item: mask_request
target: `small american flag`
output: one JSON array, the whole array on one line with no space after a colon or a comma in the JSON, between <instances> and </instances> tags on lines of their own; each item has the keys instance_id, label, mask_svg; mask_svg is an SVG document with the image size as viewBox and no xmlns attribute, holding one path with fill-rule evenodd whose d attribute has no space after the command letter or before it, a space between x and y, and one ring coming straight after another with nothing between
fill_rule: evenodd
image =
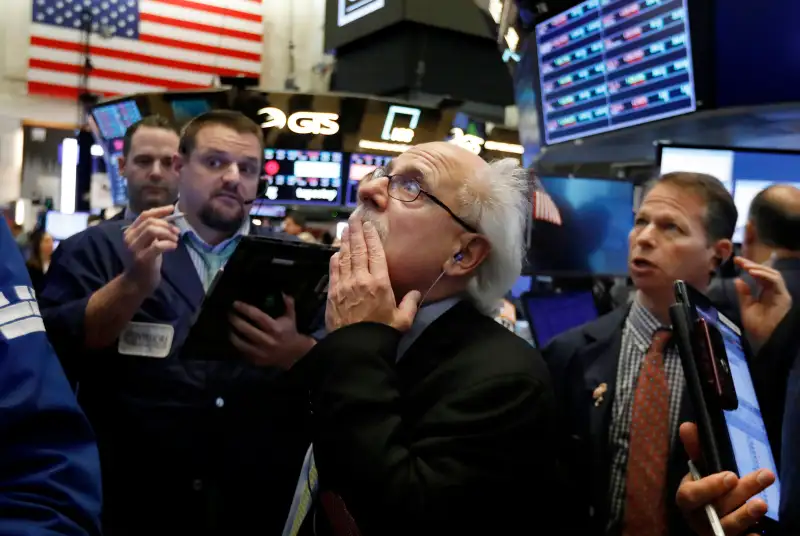
<instances>
[{"instance_id":1,"label":"small american flag","mask_svg":"<svg viewBox=\"0 0 800 536\"><path fill-rule=\"evenodd\" d=\"M532 198L533 212L533 220L544 221L560 226L562 225L562 221L559 209L550 196L548 195L540 181L534 175L532 178L532 186L533 194Z\"/></svg>"},{"instance_id":2,"label":"small american flag","mask_svg":"<svg viewBox=\"0 0 800 536\"><path fill-rule=\"evenodd\" d=\"M84 28L91 28L91 60L90 91L106 96L157 91L198 89L212 86L217 76L242 76L258 78L261 72L263 29L263 6L261 0L33 0L28 79L28 93L76 99L79 93L79 84L84 68L81 54L84 49L82 38Z\"/></svg>"}]
</instances>

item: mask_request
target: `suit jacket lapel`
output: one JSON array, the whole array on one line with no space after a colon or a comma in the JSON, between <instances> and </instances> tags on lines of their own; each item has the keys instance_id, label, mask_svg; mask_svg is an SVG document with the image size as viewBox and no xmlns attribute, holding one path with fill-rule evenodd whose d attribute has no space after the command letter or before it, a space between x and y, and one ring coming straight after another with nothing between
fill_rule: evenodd
<instances>
[{"instance_id":1,"label":"suit jacket lapel","mask_svg":"<svg viewBox=\"0 0 800 536\"><path fill-rule=\"evenodd\" d=\"M587 344L578 355L583 364L584 375L583 398L589 413L589 428L588 432L591 446L592 466L592 474L594 505L605 507L608 503L607 498L609 486L610 451L609 446L609 431L612 419L612 410L615 393L619 355L621 348L623 325L629 310L624 308L610 314L586 329L585 334ZM605 513L601 513L601 519L607 518ZM604 389L602 396L596 396Z\"/></svg>"},{"instance_id":2,"label":"suit jacket lapel","mask_svg":"<svg viewBox=\"0 0 800 536\"><path fill-rule=\"evenodd\" d=\"M191 258L186 245L183 241L180 241L177 249L163 256L162 272L162 276L165 281L173 286L180 296L195 310L199 307L205 295L204 289Z\"/></svg>"}]
</instances>

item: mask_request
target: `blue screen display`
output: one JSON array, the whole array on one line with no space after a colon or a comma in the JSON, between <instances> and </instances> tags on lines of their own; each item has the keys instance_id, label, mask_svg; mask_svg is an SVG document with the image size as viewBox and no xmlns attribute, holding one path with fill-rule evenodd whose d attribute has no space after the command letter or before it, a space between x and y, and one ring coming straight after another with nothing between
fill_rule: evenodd
<instances>
[{"instance_id":1,"label":"blue screen display","mask_svg":"<svg viewBox=\"0 0 800 536\"><path fill-rule=\"evenodd\" d=\"M783 153L763 151L752 151L732 149L684 147L667 146L661 149L661 174L677 171L684 171L710 174L720 180L732 194L738 211L738 218L733 238L734 242L741 243L752 200L760 191L773 184L792 184L800 186L800 153Z\"/></svg>"},{"instance_id":2,"label":"blue screen display","mask_svg":"<svg viewBox=\"0 0 800 536\"><path fill-rule=\"evenodd\" d=\"M557 207L561 216L562 225L536 220L532 231L529 258L532 272L538 275L570 276L627 275L628 236L633 225L633 184L622 180L574 178L556 178L546 177L541 179L542 185Z\"/></svg>"},{"instance_id":3,"label":"blue screen display","mask_svg":"<svg viewBox=\"0 0 800 536\"><path fill-rule=\"evenodd\" d=\"M737 468L738 475L742 476L761 469L768 469L777 475L778 471L767 434L752 378L743 347L741 330L732 322L713 308L706 310L697 307L697 313L720 332L725 346L727 360L738 401L738 407L734 410L724 410L724 416ZM767 516L777 521L780 498L780 483L776 478L776 482L758 495L768 506Z\"/></svg>"},{"instance_id":4,"label":"blue screen display","mask_svg":"<svg viewBox=\"0 0 800 536\"><path fill-rule=\"evenodd\" d=\"M696 110L688 12L685 0L588 0L575 7L536 25L536 31L545 143L552 144L691 112Z\"/></svg>"},{"instance_id":5,"label":"blue screen display","mask_svg":"<svg viewBox=\"0 0 800 536\"><path fill-rule=\"evenodd\" d=\"M529 295L523 298L524 311L527 316L531 330L538 347L544 347L554 338L568 330L582 325L597 318L598 314L592 293L587 291L545 295Z\"/></svg>"}]
</instances>

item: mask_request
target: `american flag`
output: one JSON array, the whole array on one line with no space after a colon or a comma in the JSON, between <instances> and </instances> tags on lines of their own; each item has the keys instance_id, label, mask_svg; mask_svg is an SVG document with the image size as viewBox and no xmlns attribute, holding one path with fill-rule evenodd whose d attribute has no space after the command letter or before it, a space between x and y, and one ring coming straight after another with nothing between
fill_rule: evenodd
<instances>
[{"instance_id":1,"label":"american flag","mask_svg":"<svg viewBox=\"0 0 800 536\"><path fill-rule=\"evenodd\" d=\"M106 96L156 91L197 89L212 86L216 76L243 76L256 78L260 77L263 42L263 6L261 0L33 0L33 6L28 73L28 92L32 94L76 98L83 69L81 54L83 50L82 29L91 27L91 60L93 68L89 85L92 92Z\"/></svg>"},{"instance_id":2,"label":"american flag","mask_svg":"<svg viewBox=\"0 0 800 536\"><path fill-rule=\"evenodd\" d=\"M544 221L560 226L562 225L562 221L559 209L550 196L548 195L540 181L534 175L532 178L532 186L533 194L532 198L533 212L533 220Z\"/></svg>"}]
</instances>

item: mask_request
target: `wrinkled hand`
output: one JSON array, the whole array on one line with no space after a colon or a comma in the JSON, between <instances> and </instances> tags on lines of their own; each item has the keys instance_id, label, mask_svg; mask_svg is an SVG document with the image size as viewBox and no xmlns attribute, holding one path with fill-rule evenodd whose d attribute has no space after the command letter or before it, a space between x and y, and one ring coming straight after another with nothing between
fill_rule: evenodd
<instances>
[{"instance_id":1,"label":"wrinkled hand","mask_svg":"<svg viewBox=\"0 0 800 536\"><path fill-rule=\"evenodd\" d=\"M180 232L178 228L162 219L174 212L175 207L170 205L144 211L136 219L124 232L124 241L133 258L133 264L125 271L125 276L138 287L149 294L157 288L161 280L162 254L174 250L178 247L178 240Z\"/></svg>"},{"instance_id":2,"label":"wrinkled hand","mask_svg":"<svg viewBox=\"0 0 800 536\"><path fill-rule=\"evenodd\" d=\"M310 351L315 344L313 339L297 332L294 302L293 298L283 295L287 313L280 317L274 319L256 307L240 302L235 302L230 317L232 329L230 336L231 343L249 361L259 366L271 366L287 370Z\"/></svg>"},{"instance_id":3,"label":"wrinkled hand","mask_svg":"<svg viewBox=\"0 0 800 536\"><path fill-rule=\"evenodd\" d=\"M410 329L418 309L421 296L419 292L413 291L406 295L398 306L391 284L383 246L374 225L368 222L362 225L361 220L354 216L343 233L340 251L333 255L330 264L330 277L326 313L326 326L329 333L342 327L361 322L373 322L382 323L404 332Z\"/></svg>"},{"instance_id":4,"label":"wrinkled hand","mask_svg":"<svg viewBox=\"0 0 800 536\"><path fill-rule=\"evenodd\" d=\"M727 536L738 536L752 527L767 511L767 504L761 499L749 500L760 493L775 481L775 475L770 471L762 469L739 478L733 473L728 472L711 475L695 481L687 473L677 491L676 501L679 508L696 534L703 536L709 536L713 534L704 509L705 505L712 504L720 517L721 524ZM689 457L695 462L701 458L701 451L697 427L690 423L683 423L680 428L680 436Z\"/></svg>"},{"instance_id":5,"label":"wrinkled hand","mask_svg":"<svg viewBox=\"0 0 800 536\"><path fill-rule=\"evenodd\" d=\"M735 283L738 296L743 327L750 336L760 343L765 342L790 310L792 304L792 300L781 274L773 268L756 263L741 257L735 257L735 263L748 273L757 282L760 292L758 296L753 296L751 289L745 281L737 279Z\"/></svg>"}]
</instances>

